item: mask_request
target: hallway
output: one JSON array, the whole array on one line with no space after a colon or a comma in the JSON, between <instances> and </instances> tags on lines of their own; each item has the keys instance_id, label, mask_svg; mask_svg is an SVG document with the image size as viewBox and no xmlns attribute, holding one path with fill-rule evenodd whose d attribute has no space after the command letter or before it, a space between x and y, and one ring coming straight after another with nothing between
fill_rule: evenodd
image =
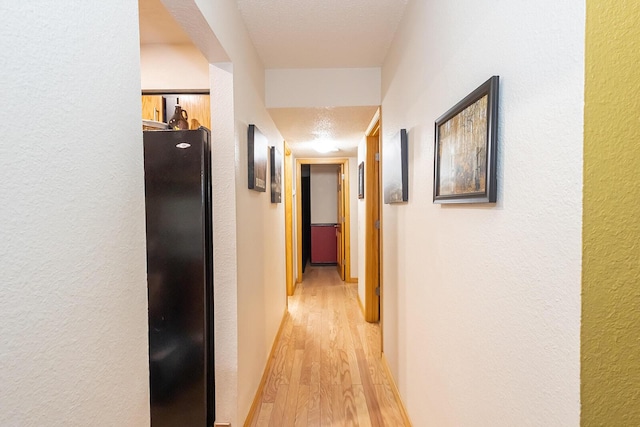
<instances>
[{"instance_id":1,"label":"hallway","mask_svg":"<svg viewBox=\"0 0 640 427\"><path fill-rule=\"evenodd\" d=\"M289 298L289 313L283 324L270 364L268 375L252 420L247 425L259 427L274 426L399 426L406 425L381 359L380 324L369 324L364 321L357 299L357 285L341 282L335 267L309 267L303 283L299 284L294 295Z\"/></svg>"}]
</instances>

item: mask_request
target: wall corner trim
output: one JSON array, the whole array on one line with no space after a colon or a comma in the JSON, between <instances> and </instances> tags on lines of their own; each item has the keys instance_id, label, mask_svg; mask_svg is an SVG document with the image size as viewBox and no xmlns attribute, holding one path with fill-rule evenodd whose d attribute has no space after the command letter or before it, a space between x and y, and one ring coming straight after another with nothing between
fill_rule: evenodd
<instances>
[{"instance_id":1,"label":"wall corner trim","mask_svg":"<svg viewBox=\"0 0 640 427\"><path fill-rule=\"evenodd\" d=\"M361 311L363 316L364 318L365 316L365 311L364 306L362 302L359 293L357 296L357 300Z\"/></svg>"},{"instance_id":2,"label":"wall corner trim","mask_svg":"<svg viewBox=\"0 0 640 427\"><path fill-rule=\"evenodd\" d=\"M406 427L412 427L413 425L410 420L407 410L402 400L393 375L390 369L388 362L383 351L381 358L382 365L389 380L392 390L397 402L400 407L403 420Z\"/></svg>"},{"instance_id":3,"label":"wall corner trim","mask_svg":"<svg viewBox=\"0 0 640 427\"><path fill-rule=\"evenodd\" d=\"M289 316L288 310L286 307L277 333L273 341L272 347L267 360L261 380L256 391L254 399L243 425L245 427L250 427L257 410L260 404L260 398L270 371L277 345L281 336L285 323Z\"/></svg>"}]
</instances>

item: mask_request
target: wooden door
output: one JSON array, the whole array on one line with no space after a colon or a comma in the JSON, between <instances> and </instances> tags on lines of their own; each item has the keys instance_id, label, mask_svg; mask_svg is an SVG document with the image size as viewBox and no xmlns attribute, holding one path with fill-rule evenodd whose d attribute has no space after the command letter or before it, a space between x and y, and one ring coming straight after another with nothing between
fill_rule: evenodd
<instances>
[{"instance_id":1,"label":"wooden door","mask_svg":"<svg viewBox=\"0 0 640 427\"><path fill-rule=\"evenodd\" d=\"M162 95L142 95L142 120L150 120L162 122L163 120L163 99Z\"/></svg>"},{"instance_id":2,"label":"wooden door","mask_svg":"<svg viewBox=\"0 0 640 427\"><path fill-rule=\"evenodd\" d=\"M365 163L365 282L365 318L367 322L378 322L380 318L380 221L380 190L379 135L377 131L373 136L367 136L367 151Z\"/></svg>"},{"instance_id":3,"label":"wooden door","mask_svg":"<svg viewBox=\"0 0 640 427\"><path fill-rule=\"evenodd\" d=\"M344 234L343 230L345 217L344 208L344 196L343 185L344 181L343 166L341 163L337 170L337 180L338 184L337 199L337 215L336 234L337 256L337 267L341 280L345 281L345 268L344 239Z\"/></svg>"}]
</instances>

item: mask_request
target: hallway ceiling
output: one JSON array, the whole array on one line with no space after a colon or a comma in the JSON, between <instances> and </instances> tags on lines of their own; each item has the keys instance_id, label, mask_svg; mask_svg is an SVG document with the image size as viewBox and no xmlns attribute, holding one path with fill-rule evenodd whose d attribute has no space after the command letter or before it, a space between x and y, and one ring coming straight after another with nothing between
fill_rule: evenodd
<instances>
[{"instance_id":1,"label":"hallway ceiling","mask_svg":"<svg viewBox=\"0 0 640 427\"><path fill-rule=\"evenodd\" d=\"M334 68L381 67L403 14L407 0L236 0L249 34L265 68ZM335 107L331 108L270 108L269 112L283 137L289 144L296 157L325 157L354 156L377 107ZM140 44L193 44L189 37L162 4L160 0L139 0ZM331 139L341 151L332 153L320 154L313 149L311 142L318 139Z\"/></svg>"},{"instance_id":2,"label":"hallway ceiling","mask_svg":"<svg viewBox=\"0 0 640 427\"><path fill-rule=\"evenodd\" d=\"M271 0L236 0L251 38L266 68L336 68L377 67L381 66L400 22L407 0Z\"/></svg>"}]
</instances>

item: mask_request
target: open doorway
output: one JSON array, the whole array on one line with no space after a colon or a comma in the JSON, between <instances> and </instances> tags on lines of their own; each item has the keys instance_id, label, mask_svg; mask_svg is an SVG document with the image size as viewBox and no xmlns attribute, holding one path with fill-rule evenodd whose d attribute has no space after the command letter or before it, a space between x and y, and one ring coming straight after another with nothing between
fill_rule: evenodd
<instances>
[{"instance_id":1,"label":"open doorway","mask_svg":"<svg viewBox=\"0 0 640 427\"><path fill-rule=\"evenodd\" d=\"M344 281L342 239L341 233L342 227L341 219L344 215L341 210L341 164L303 164L300 189L302 201L302 268L303 274L309 264L317 266L337 266L342 280Z\"/></svg>"},{"instance_id":2,"label":"open doorway","mask_svg":"<svg viewBox=\"0 0 640 427\"><path fill-rule=\"evenodd\" d=\"M349 179L349 159L337 159L333 158L321 159L296 159L298 197L296 198L297 264L296 282L302 282L305 268L308 263L319 265L335 265L342 281L350 279L350 240Z\"/></svg>"},{"instance_id":3,"label":"open doorway","mask_svg":"<svg viewBox=\"0 0 640 427\"><path fill-rule=\"evenodd\" d=\"M311 179L310 175L311 165L307 164L303 164L301 167L301 177L300 196L302 200L302 270L303 274L311 258L311 190L310 183Z\"/></svg>"},{"instance_id":4,"label":"open doorway","mask_svg":"<svg viewBox=\"0 0 640 427\"><path fill-rule=\"evenodd\" d=\"M340 165L331 164L329 165L309 165L309 190L310 224L310 263L314 265L335 266L343 262L337 258L340 252L337 248L340 237L338 230L341 225L341 215L338 211L337 205L340 168ZM303 217L306 214L303 208Z\"/></svg>"}]
</instances>

